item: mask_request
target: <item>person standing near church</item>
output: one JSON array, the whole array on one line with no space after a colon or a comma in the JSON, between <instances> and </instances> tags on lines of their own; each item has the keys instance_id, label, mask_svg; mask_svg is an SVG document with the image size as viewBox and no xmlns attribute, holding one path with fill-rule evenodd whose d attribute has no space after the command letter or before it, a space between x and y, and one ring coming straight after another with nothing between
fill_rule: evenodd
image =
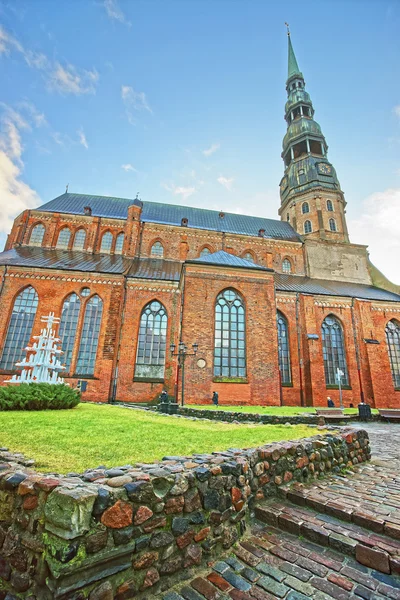
<instances>
[{"instance_id":1,"label":"person standing near church","mask_svg":"<svg viewBox=\"0 0 400 600\"><path fill-rule=\"evenodd\" d=\"M218 406L218 394L215 390L213 393L212 400L213 404L216 406Z\"/></svg>"}]
</instances>

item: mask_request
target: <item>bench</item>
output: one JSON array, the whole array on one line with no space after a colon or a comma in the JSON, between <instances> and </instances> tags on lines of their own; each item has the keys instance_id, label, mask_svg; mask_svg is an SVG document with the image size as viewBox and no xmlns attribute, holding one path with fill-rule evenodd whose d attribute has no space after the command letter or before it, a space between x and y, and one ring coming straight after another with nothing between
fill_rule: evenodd
<instances>
[{"instance_id":1,"label":"bench","mask_svg":"<svg viewBox=\"0 0 400 600\"><path fill-rule=\"evenodd\" d=\"M396 420L400 420L400 410L398 409L378 409L378 410L380 417L390 422L391 420L395 421Z\"/></svg>"},{"instance_id":2,"label":"bench","mask_svg":"<svg viewBox=\"0 0 400 600\"><path fill-rule=\"evenodd\" d=\"M343 409L339 408L334 408L330 409L317 409L316 412L318 417L323 417L327 421L341 421L350 419L351 415L344 414Z\"/></svg>"}]
</instances>

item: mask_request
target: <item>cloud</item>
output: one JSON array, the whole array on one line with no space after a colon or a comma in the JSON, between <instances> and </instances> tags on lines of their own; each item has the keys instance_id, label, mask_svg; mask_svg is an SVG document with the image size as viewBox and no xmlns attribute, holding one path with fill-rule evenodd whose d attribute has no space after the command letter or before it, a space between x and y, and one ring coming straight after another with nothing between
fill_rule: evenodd
<instances>
[{"instance_id":1,"label":"cloud","mask_svg":"<svg viewBox=\"0 0 400 600\"><path fill-rule=\"evenodd\" d=\"M220 144L218 143L214 143L208 148L202 151L203 155L207 156L207 157L211 155L217 151L220 147Z\"/></svg>"},{"instance_id":2,"label":"cloud","mask_svg":"<svg viewBox=\"0 0 400 600\"><path fill-rule=\"evenodd\" d=\"M79 143L87 149L89 148L89 147L83 128L80 128L77 132L79 140Z\"/></svg>"},{"instance_id":3,"label":"cloud","mask_svg":"<svg viewBox=\"0 0 400 600\"><path fill-rule=\"evenodd\" d=\"M393 110L396 116L400 118L400 104L396 106L395 106Z\"/></svg>"},{"instance_id":4,"label":"cloud","mask_svg":"<svg viewBox=\"0 0 400 600\"><path fill-rule=\"evenodd\" d=\"M132 116L129 110L141 111L145 110L152 114L154 114L147 100L146 96L144 92L137 92L130 86L121 85L121 97L124 103L127 108L127 117Z\"/></svg>"},{"instance_id":5,"label":"cloud","mask_svg":"<svg viewBox=\"0 0 400 600\"><path fill-rule=\"evenodd\" d=\"M174 195L181 196L181 198L185 201L192 195L197 191L195 186L177 186L173 183L167 184L169 183L161 183L162 187L166 190L174 194Z\"/></svg>"},{"instance_id":6,"label":"cloud","mask_svg":"<svg viewBox=\"0 0 400 600\"><path fill-rule=\"evenodd\" d=\"M103 5L106 11L109 18L113 20L119 21L121 23L125 24L130 27L132 23L128 20L127 20L124 14L118 4L117 0L104 0Z\"/></svg>"},{"instance_id":7,"label":"cloud","mask_svg":"<svg viewBox=\"0 0 400 600\"><path fill-rule=\"evenodd\" d=\"M217 181L229 191L231 191L233 186L234 178L227 178L223 176L221 176L217 178Z\"/></svg>"},{"instance_id":8,"label":"cloud","mask_svg":"<svg viewBox=\"0 0 400 600\"><path fill-rule=\"evenodd\" d=\"M398 258L400 254L399 218L400 196L400 188L395 188L372 194L363 202L363 211L359 218L349 222L350 237L352 242L364 244L368 242L371 260L385 275L395 283L400 284L400 267Z\"/></svg>"},{"instance_id":9,"label":"cloud","mask_svg":"<svg viewBox=\"0 0 400 600\"><path fill-rule=\"evenodd\" d=\"M133 172L137 173L138 171L132 164L129 163L121 165L121 168L127 172Z\"/></svg>"}]
</instances>

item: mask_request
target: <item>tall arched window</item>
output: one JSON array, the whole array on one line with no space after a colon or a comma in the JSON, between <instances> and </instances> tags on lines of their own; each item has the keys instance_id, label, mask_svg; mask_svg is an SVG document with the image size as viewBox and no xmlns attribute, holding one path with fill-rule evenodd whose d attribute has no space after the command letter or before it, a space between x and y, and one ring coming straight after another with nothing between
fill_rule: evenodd
<instances>
[{"instance_id":1,"label":"tall arched window","mask_svg":"<svg viewBox=\"0 0 400 600\"><path fill-rule=\"evenodd\" d=\"M286 317L279 311L277 313L278 343L278 348L279 366L281 377L281 384L290 384L292 380L291 379L290 350L289 346L288 325Z\"/></svg>"},{"instance_id":2,"label":"tall arched window","mask_svg":"<svg viewBox=\"0 0 400 600\"><path fill-rule=\"evenodd\" d=\"M243 256L244 259L250 262L254 263L254 258L251 252L246 252Z\"/></svg>"},{"instance_id":3,"label":"tall arched window","mask_svg":"<svg viewBox=\"0 0 400 600\"><path fill-rule=\"evenodd\" d=\"M111 232L108 231L103 234L101 242L100 252L103 253L110 253L113 241L113 236Z\"/></svg>"},{"instance_id":4,"label":"tall arched window","mask_svg":"<svg viewBox=\"0 0 400 600\"><path fill-rule=\"evenodd\" d=\"M10 370L14 370L16 362L21 360L24 357L23 350L29 342L31 337L33 325L38 305L38 295L33 287L29 286L22 291L15 299L4 345L0 365L0 369Z\"/></svg>"},{"instance_id":5,"label":"tall arched window","mask_svg":"<svg viewBox=\"0 0 400 600\"><path fill-rule=\"evenodd\" d=\"M305 214L310 212L309 206L308 202L304 202L302 205L302 214Z\"/></svg>"},{"instance_id":6,"label":"tall arched window","mask_svg":"<svg viewBox=\"0 0 400 600\"><path fill-rule=\"evenodd\" d=\"M57 243L56 244L56 248L63 249L68 249L71 233L68 227L64 227L66 228L61 229L58 235Z\"/></svg>"},{"instance_id":7,"label":"tall arched window","mask_svg":"<svg viewBox=\"0 0 400 600\"><path fill-rule=\"evenodd\" d=\"M162 244L158 241L154 243L151 248L151 256L154 257L163 257L164 253L164 249Z\"/></svg>"},{"instance_id":8,"label":"tall arched window","mask_svg":"<svg viewBox=\"0 0 400 600\"><path fill-rule=\"evenodd\" d=\"M32 228L29 241L29 244L33 246L41 246L45 232L45 227L41 224L37 224Z\"/></svg>"},{"instance_id":9,"label":"tall arched window","mask_svg":"<svg viewBox=\"0 0 400 600\"><path fill-rule=\"evenodd\" d=\"M282 263L282 269L283 273L290 274L292 269L291 266L290 260L286 258L285 258Z\"/></svg>"},{"instance_id":10,"label":"tall arched window","mask_svg":"<svg viewBox=\"0 0 400 600\"><path fill-rule=\"evenodd\" d=\"M400 325L398 321L392 320L388 322L388 323L385 329L389 358L390 362L393 381L395 388L400 388Z\"/></svg>"},{"instance_id":11,"label":"tall arched window","mask_svg":"<svg viewBox=\"0 0 400 600\"><path fill-rule=\"evenodd\" d=\"M348 385L348 371L345 353L343 332L341 324L337 318L332 315L328 315L324 320L322 324L322 342L326 385L338 385L337 368L343 373L342 379L342 384Z\"/></svg>"},{"instance_id":12,"label":"tall arched window","mask_svg":"<svg viewBox=\"0 0 400 600\"><path fill-rule=\"evenodd\" d=\"M225 377L246 377L246 349L245 326L245 309L243 301L239 293L232 289L226 289L218 295L215 308L215 334L214 357L214 375Z\"/></svg>"},{"instance_id":13,"label":"tall arched window","mask_svg":"<svg viewBox=\"0 0 400 600\"><path fill-rule=\"evenodd\" d=\"M102 317L103 303L101 299L98 295L94 295L88 301L85 308L85 312L76 368L76 373L83 376L92 376L94 373L97 350L99 338Z\"/></svg>"},{"instance_id":14,"label":"tall arched window","mask_svg":"<svg viewBox=\"0 0 400 600\"><path fill-rule=\"evenodd\" d=\"M200 257L204 257L209 255L211 254L211 250L210 252L209 248L206 247L202 249L200 253Z\"/></svg>"},{"instance_id":15,"label":"tall arched window","mask_svg":"<svg viewBox=\"0 0 400 600\"><path fill-rule=\"evenodd\" d=\"M335 209L333 209L333 204L331 200L328 199L327 202L327 210L331 212Z\"/></svg>"},{"instance_id":16,"label":"tall arched window","mask_svg":"<svg viewBox=\"0 0 400 600\"><path fill-rule=\"evenodd\" d=\"M166 351L167 319L167 314L163 305L157 301L153 301L148 304L144 308L141 315L138 340L137 355L135 370L135 377L141 378L158 379L164 379L164 374Z\"/></svg>"},{"instance_id":17,"label":"tall arched window","mask_svg":"<svg viewBox=\"0 0 400 600\"><path fill-rule=\"evenodd\" d=\"M338 231L337 230L335 219L331 218L330 220L329 218L329 223L330 231L334 232Z\"/></svg>"},{"instance_id":18,"label":"tall arched window","mask_svg":"<svg viewBox=\"0 0 400 600\"><path fill-rule=\"evenodd\" d=\"M311 221L307 220L304 223L304 233L311 233L312 231L312 226Z\"/></svg>"},{"instance_id":19,"label":"tall arched window","mask_svg":"<svg viewBox=\"0 0 400 600\"><path fill-rule=\"evenodd\" d=\"M65 300L63 304L59 332L59 336L61 340L61 346L64 353L61 358L61 363L65 364L67 374L70 369L73 350L75 341L81 302L78 296L74 293L71 293Z\"/></svg>"},{"instance_id":20,"label":"tall arched window","mask_svg":"<svg viewBox=\"0 0 400 600\"><path fill-rule=\"evenodd\" d=\"M86 234L85 230L81 228L77 230L74 237L73 248L73 249L78 250L82 250L84 247L86 239Z\"/></svg>"},{"instance_id":21,"label":"tall arched window","mask_svg":"<svg viewBox=\"0 0 400 600\"><path fill-rule=\"evenodd\" d=\"M122 252L124 241L124 233L119 233L121 234L118 234L116 239L115 248L114 252L117 254L122 254Z\"/></svg>"}]
</instances>

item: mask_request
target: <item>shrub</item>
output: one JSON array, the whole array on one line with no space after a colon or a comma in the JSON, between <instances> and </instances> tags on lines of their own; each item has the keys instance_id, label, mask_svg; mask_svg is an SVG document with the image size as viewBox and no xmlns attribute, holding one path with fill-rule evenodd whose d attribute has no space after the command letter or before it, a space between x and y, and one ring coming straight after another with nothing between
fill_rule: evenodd
<instances>
[{"instance_id":1,"label":"shrub","mask_svg":"<svg viewBox=\"0 0 400 600\"><path fill-rule=\"evenodd\" d=\"M24 383L16 385L14 384L0 387L0 410L48 410L67 409L75 407L80 401L80 392L63 384L33 383L31 384Z\"/></svg>"}]
</instances>

